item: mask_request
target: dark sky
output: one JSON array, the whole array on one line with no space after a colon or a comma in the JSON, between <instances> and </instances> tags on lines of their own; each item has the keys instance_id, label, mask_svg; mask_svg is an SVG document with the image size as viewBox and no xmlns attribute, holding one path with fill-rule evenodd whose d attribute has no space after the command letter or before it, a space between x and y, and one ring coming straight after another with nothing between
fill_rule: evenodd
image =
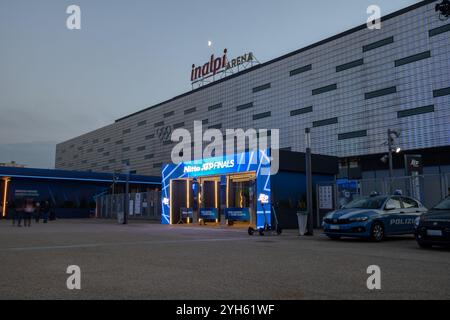
<instances>
[{"instance_id":1,"label":"dark sky","mask_svg":"<svg viewBox=\"0 0 450 320\"><path fill-rule=\"evenodd\" d=\"M252 51L261 63L366 22L368 16L365 9L372 4L380 5L384 15L417 2L412 0L342 0L338 1L268 0L230 0L226 1L206 0L127 0L27 0L0 0L0 162L15 160L33 167L53 167L54 144L109 124L120 117L152 105L189 90L191 65L205 63L212 52L220 55L225 47L229 49L229 57ZM66 8L72 4L80 5L82 13L82 30L75 31L66 29ZM208 49L207 40L213 41L213 47ZM34 144L24 155L23 149Z\"/></svg>"}]
</instances>

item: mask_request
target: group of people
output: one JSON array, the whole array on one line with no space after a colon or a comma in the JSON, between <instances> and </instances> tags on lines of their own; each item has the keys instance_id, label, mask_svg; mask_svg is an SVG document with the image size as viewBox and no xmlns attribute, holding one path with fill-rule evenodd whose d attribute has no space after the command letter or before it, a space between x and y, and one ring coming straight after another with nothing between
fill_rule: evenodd
<instances>
[{"instance_id":1,"label":"group of people","mask_svg":"<svg viewBox=\"0 0 450 320\"><path fill-rule=\"evenodd\" d=\"M13 217L12 222L14 226L22 227L22 219L23 221L23 227L30 227L33 217L38 224L42 218L44 223L48 222L51 211L50 201L42 202L44 203L37 202L30 198L19 198L14 201L13 208Z\"/></svg>"}]
</instances>

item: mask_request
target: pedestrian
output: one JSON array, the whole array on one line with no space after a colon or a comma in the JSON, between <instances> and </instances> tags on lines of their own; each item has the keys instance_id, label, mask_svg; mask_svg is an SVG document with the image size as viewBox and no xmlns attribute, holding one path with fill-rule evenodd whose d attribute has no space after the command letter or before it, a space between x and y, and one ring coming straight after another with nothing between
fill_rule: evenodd
<instances>
[{"instance_id":1,"label":"pedestrian","mask_svg":"<svg viewBox=\"0 0 450 320\"><path fill-rule=\"evenodd\" d=\"M43 223L47 223L48 222L50 207L50 202L46 200L42 208L42 213Z\"/></svg>"},{"instance_id":2,"label":"pedestrian","mask_svg":"<svg viewBox=\"0 0 450 320\"><path fill-rule=\"evenodd\" d=\"M32 199L26 199L24 210L24 226L27 227L31 227L31 221L33 214L35 210L34 204Z\"/></svg>"},{"instance_id":3,"label":"pedestrian","mask_svg":"<svg viewBox=\"0 0 450 320\"><path fill-rule=\"evenodd\" d=\"M24 212L24 199L22 198L16 198L15 201L15 217L13 221L13 225L15 222L16 219L17 221L17 227L21 227L21 224Z\"/></svg>"},{"instance_id":4,"label":"pedestrian","mask_svg":"<svg viewBox=\"0 0 450 320\"><path fill-rule=\"evenodd\" d=\"M40 202L36 202L35 207L35 212L34 214L35 222L38 223L40 222L41 209L41 205Z\"/></svg>"}]
</instances>

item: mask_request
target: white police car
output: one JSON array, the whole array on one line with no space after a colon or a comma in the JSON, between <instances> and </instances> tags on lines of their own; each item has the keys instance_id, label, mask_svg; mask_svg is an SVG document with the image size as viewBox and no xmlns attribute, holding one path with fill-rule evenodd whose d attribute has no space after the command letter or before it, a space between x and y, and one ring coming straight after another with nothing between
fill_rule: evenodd
<instances>
[{"instance_id":1,"label":"white police car","mask_svg":"<svg viewBox=\"0 0 450 320\"><path fill-rule=\"evenodd\" d=\"M339 239L342 237L348 237L367 238L378 242L383 240L387 236L391 235L414 234L414 225L416 218L420 216L428 210L418 201L409 197L393 195L394 196L377 196L379 195L354 200L340 209L332 212L325 216L323 220L324 233L331 239Z\"/></svg>"}]
</instances>

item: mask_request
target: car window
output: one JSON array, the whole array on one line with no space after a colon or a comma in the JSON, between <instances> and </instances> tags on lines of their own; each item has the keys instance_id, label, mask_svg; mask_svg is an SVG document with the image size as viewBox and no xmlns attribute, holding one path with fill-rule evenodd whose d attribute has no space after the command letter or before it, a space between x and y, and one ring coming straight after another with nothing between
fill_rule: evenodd
<instances>
[{"instance_id":1,"label":"car window","mask_svg":"<svg viewBox=\"0 0 450 320\"><path fill-rule=\"evenodd\" d=\"M402 208L400 198L394 197L392 197L387 201L386 206L392 207L396 209L400 209Z\"/></svg>"},{"instance_id":2,"label":"car window","mask_svg":"<svg viewBox=\"0 0 450 320\"><path fill-rule=\"evenodd\" d=\"M344 206L343 207L343 208L348 209L381 209L383 205L383 204L386 200L386 197L372 197L368 198L364 198L355 200Z\"/></svg>"},{"instance_id":3,"label":"car window","mask_svg":"<svg viewBox=\"0 0 450 320\"><path fill-rule=\"evenodd\" d=\"M435 205L434 209L443 210L450 210L450 197L449 197L445 199L440 203L436 206Z\"/></svg>"},{"instance_id":4,"label":"car window","mask_svg":"<svg viewBox=\"0 0 450 320\"><path fill-rule=\"evenodd\" d=\"M402 198L402 199L404 206L404 208L408 209L409 208L418 208L419 206L418 202L410 198L407 198L406 197Z\"/></svg>"}]
</instances>

